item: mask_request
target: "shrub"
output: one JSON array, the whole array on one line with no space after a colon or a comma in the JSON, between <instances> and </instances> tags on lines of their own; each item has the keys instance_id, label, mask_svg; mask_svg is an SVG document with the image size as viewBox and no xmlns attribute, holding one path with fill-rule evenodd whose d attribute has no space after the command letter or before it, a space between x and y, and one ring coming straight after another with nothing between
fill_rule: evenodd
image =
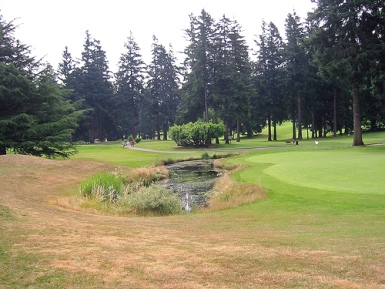
<instances>
[{"instance_id":1,"label":"shrub","mask_svg":"<svg viewBox=\"0 0 385 289\"><path fill-rule=\"evenodd\" d=\"M215 124L211 122L204 122L201 120L196 121L198 122L193 123L191 122L181 126L175 125L171 127L169 133L171 138L175 141L177 145L182 146L196 146L194 147L206 146L211 143L211 138L216 138L222 136L224 132L224 128L223 124Z\"/></svg>"},{"instance_id":2,"label":"shrub","mask_svg":"<svg viewBox=\"0 0 385 289\"><path fill-rule=\"evenodd\" d=\"M210 159L210 157L208 153L206 152L205 152L201 155L202 159Z\"/></svg>"},{"instance_id":3,"label":"shrub","mask_svg":"<svg viewBox=\"0 0 385 289\"><path fill-rule=\"evenodd\" d=\"M148 187L142 187L140 190L129 195L127 199L127 205L129 209L136 213L141 214L147 214L152 213L160 215L167 215L174 214L182 212L181 202L177 195L171 191L156 185L152 185Z\"/></svg>"}]
</instances>

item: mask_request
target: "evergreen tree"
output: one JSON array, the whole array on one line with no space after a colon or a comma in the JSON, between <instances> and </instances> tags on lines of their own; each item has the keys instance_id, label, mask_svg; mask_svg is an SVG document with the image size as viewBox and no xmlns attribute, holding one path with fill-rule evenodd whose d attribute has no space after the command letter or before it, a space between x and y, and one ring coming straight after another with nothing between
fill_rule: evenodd
<instances>
[{"instance_id":1,"label":"evergreen tree","mask_svg":"<svg viewBox=\"0 0 385 289\"><path fill-rule=\"evenodd\" d=\"M296 130L296 123L298 128L298 139L302 139L302 106L305 87L305 80L310 71L308 68L308 61L303 43L305 36L305 32L299 17L294 11L292 15L289 13L286 19L286 37L287 41L284 47L285 76L286 84L286 95L293 126L293 139L297 139Z\"/></svg>"},{"instance_id":2,"label":"evergreen tree","mask_svg":"<svg viewBox=\"0 0 385 289\"><path fill-rule=\"evenodd\" d=\"M213 89L215 97L214 104L220 115L223 119L225 124L225 141L229 144L229 129L235 125L237 132L237 141L240 141L240 137L241 123L247 120L249 101L251 92L250 77L251 76L250 63L248 55L248 48L243 37L240 34L241 29L239 25L236 21L232 21L224 16L217 24L217 34L215 38L215 71Z\"/></svg>"},{"instance_id":3,"label":"evergreen tree","mask_svg":"<svg viewBox=\"0 0 385 289\"><path fill-rule=\"evenodd\" d=\"M8 150L12 150L16 153L52 157L68 157L76 151L69 141L72 133L82 112L77 109L77 105L65 100L65 93L56 82L55 75L50 65L43 66L33 58L29 56L29 47L22 44L14 38L15 27L12 22L7 23L0 15L0 134L0 154L6 154Z\"/></svg>"},{"instance_id":4,"label":"evergreen tree","mask_svg":"<svg viewBox=\"0 0 385 289\"><path fill-rule=\"evenodd\" d=\"M163 136L164 140L167 140L167 132L170 126L174 123L176 109L179 103L178 84L177 70L175 66L175 58L171 49L168 53L164 46L159 43L157 38L154 35L153 39L152 52L152 60L148 70L149 78L147 84L148 97L147 106L143 108L146 112L148 122L153 124L152 131L157 131L157 139L161 140L161 131L163 131Z\"/></svg>"},{"instance_id":5,"label":"evergreen tree","mask_svg":"<svg viewBox=\"0 0 385 289\"><path fill-rule=\"evenodd\" d=\"M277 124L283 121L284 115L283 117L282 80L282 65L283 61L282 54L283 43L276 26L271 22L267 25L263 20L262 27L262 33L259 37L259 41L255 41L259 48L257 55L258 58L255 73L256 77L257 89L259 93L261 107L266 116L268 129L268 141L277 140ZM273 126L273 139L271 130Z\"/></svg>"},{"instance_id":6,"label":"evergreen tree","mask_svg":"<svg viewBox=\"0 0 385 289\"><path fill-rule=\"evenodd\" d=\"M185 62L185 77L182 92L183 101L179 113L180 122L194 121L203 115L204 121L209 122L209 107L213 108L211 94L214 74L215 72L214 68L215 60L214 46L215 28L214 21L210 15L204 9L199 16L190 15L190 28L185 30L189 44L185 50L186 57Z\"/></svg>"},{"instance_id":7,"label":"evergreen tree","mask_svg":"<svg viewBox=\"0 0 385 289\"><path fill-rule=\"evenodd\" d=\"M373 1L359 0L352 1L336 0L316 0L317 7L313 12L309 14L309 18L318 29L314 33L312 41L313 46L317 51L317 59L321 69L325 70L329 74L340 80L346 80L350 83L353 99L353 113L354 133L353 146L363 145L361 123L360 92L365 82L365 78L373 65L378 61L383 49L383 28L384 20L383 1L377 0Z\"/></svg>"},{"instance_id":8,"label":"evergreen tree","mask_svg":"<svg viewBox=\"0 0 385 289\"><path fill-rule=\"evenodd\" d=\"M143 97L145 64L140 53L140 49L133 36L132 31L130 34L125 44L126 52L121 55L119 63L119 68L116 77L115 87L116 93L116 97L115 108L117 120L122 129L123 133L137 137L139 122L139 114L141 102Z\"/></svg>"},{"instance_id":9,"label":"evergreen tree","mask_svg":"<svg viewBox=\"0 0 385 289\"><path fill-rule=\"evenodd\" d=\"M76 135L76 139L92 142L96 139L102 140L111 136L116 136L116 128L114 119L111 113L112 109L113 90L110 80L110 73L108 69L108 62L106 58L106 53L101 49L100 41L93 39L88 31L86 31L86 37L81 59L81 66L79 70L75 70L77 87L76 88L77 97L84 100L84 108L88 110L87 116L82 121Z\"/></svg>"}]
</instances>

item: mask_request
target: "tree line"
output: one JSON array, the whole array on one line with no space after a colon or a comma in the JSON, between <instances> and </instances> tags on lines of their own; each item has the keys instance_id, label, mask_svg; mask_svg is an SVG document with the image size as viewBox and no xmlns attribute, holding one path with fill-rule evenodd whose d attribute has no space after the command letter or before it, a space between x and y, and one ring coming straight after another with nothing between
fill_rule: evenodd
<instances>
[{"instance_id":1,"label":"tree line","mask_svg":"<svg viewBox=\"0 0 385 289\"><path fill-rule=\"evenodd\" d=\"M316 7L303 21L294 11L288 14L285 23L285 36L281 36L275 24L262 21L261 32L254 41L254 47L248 47L242 32L242 27L236 20L225 17L215 20L205 9L198 15L189 15L190 25L183 31L189 44L185 47L183 64L178 64L171 45L165 48L153 35L150 64L143 61L140 48L131 32L128 37L116 73L110 73L106 53L99 42L87 30L81 58L74 58L66 46L57 72L48 65L42 65L29 56L28 48L12 37L14 28L13 22L8 23L1 19L0 72L4 80L14 69L28 77L34 89L41 89L39 77L45 76L53 91L34 92L47 95L46 98L56 96L57 100L51 99L51 103L58 101L66 104L68 111L63 114L71 117L65 137L70 136L71 142L78 141L93 142L97 139L117 140L128 136L168 140L170 127L200 120L224 125L224 138L227 143L233 136L239 142L241 135L252 136L267 127L269 141L277 140L280 122L291 120L293 128L293 140L308 137L322 137L329 133L354 133L353 145L363 145L362 128L378 129L383 127L385 115L384 73L385 45L385 12L381 1L314 0ZM9 121L20 114L15 105L0 110L0 130L5 131ZM19 104L25 103L18 88L13 94L0 78L2 87L0 98L7 103L11 100ZM15 148L22 152L15 144L0 137L0 149ZM8 131L11 139L16 139L20 128L15 125L13 137ZM10 50L16 56L4 57ZM20 55L26 58L19 61Z\"/></svg>"}]
</instances>

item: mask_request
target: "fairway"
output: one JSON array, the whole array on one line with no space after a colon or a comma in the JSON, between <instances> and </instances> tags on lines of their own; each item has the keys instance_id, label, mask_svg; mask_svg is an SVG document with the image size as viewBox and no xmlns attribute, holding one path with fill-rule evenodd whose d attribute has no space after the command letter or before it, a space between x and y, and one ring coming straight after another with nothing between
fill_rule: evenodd
<instances>
[{"instance_id":1,"label":"fairway","mask_svg":"<svg viewBox=\"0 0 385 289\"><path fill-rule=\"evenodd\" d=\"M385 194L385 159L385 155L374 151L360 150L333 151L310 151L288 152L260 155L247 158L245 160L250 163L266 164L268 166L262 171L266 174L289 184L303 187L352 193L367 194ZM245 181L253 181L253 176L246 172L242 174Z\"/></svg>"},{"instance_id":2,"label":"fairway","mask_svg":"<svg viewBox=\"0 0 385 289\"><path fill-rule=\"evenodd\" d=\"M315 149L313 140L302 140L299 145L287 145L283 142L267 143L265 138L250 139L234 144L217 146L210 154L220 151L237 151L241 154L221 161L243 165L242 169L231 173L234 180L244 183L258 183L267 189L268 196L256 202L223 210L198 212L165 217L115 216L87 210L71 205L71 200L77 199L78 184L98 172L150 166L163 159L199 157L203 151L177 149L170 143L151 141L138 144L138 150L125 149L115 144L79 146L79 154L70 160L54 160L16 155L0 156L0 288L173 288L184 289L207 288L263 288L335 288L348 289L385 288L385 205L384 190L385 159L384 132L366 136L366 143L377 145L355 148L349 147L350 138L324 138L319 148Z\"/></svg>"}]
</instances>

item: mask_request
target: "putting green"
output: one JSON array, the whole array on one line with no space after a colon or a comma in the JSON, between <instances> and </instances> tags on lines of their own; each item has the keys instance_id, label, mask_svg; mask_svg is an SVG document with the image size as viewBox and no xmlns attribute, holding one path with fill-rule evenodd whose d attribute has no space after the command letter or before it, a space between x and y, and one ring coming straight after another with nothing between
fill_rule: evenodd
<instances>
[{"instance_id":1,"label":"putting green","mask_svg":"<svg viewBox=\"0 0 385 289\"><path fill-rule=\"evenodd\" d=\"M385 155L379 152L357 151L326 151L304 152L287 152L259 155L246 158L248 162L264 164L270 164L262 171L266 174L289 184L306 187L352 193L373 194L385 194ZM253 175L250 171L246 170L245 174L241 174L241 178L247 181L252 181Z\"/></svg>"}]
</instances>

